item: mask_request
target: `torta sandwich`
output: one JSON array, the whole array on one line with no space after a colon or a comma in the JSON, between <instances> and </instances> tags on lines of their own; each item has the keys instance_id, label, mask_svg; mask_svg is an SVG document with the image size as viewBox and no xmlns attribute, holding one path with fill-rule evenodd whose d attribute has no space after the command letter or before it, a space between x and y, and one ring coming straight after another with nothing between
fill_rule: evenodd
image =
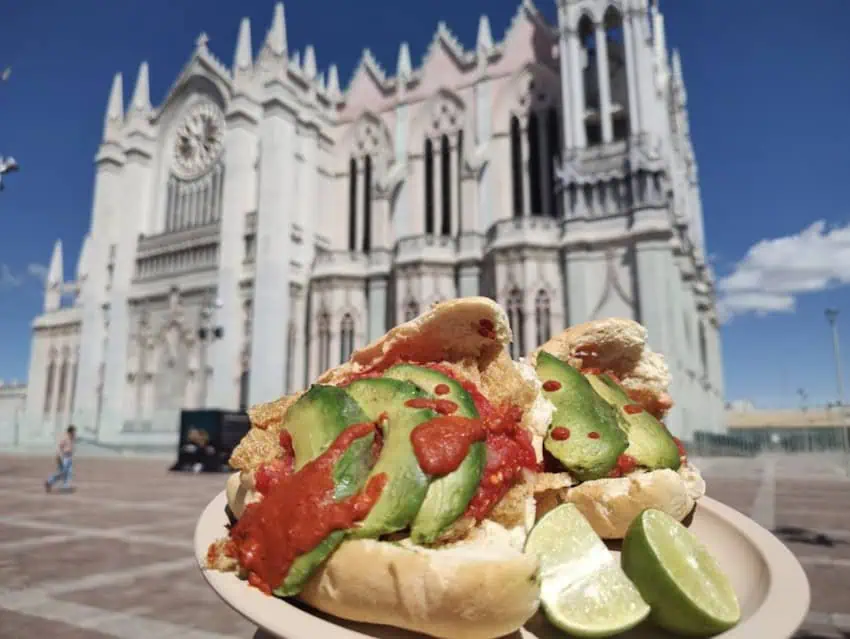
<instances>
[{"instance_id":1,"label":"torta sandwich","mask_svg":"<svg viewBox=\"0 0 850 639\"><path fill-rule=\"evenodd\" d=\"M660 509L681 521L686 520L705 491L705 484L697 469L690 463L681 442L668 431L662 420L674 403L669 394L670 374L663 357L648 348L646 328L632 320L613 318L588 322L568 329L543 345L528 358L542 384L544 395L555 406L544 442L544 465L547 471L567 471L577 483L569 488L556 488L538 496L538 517L564 500L573 502L603 539L621 539L634 518L646 508Z\"/></svg>"},{"instance_id":2,"label":"torta sandwich","mask_svg":"<svg viewBox=\"0 0 850 639\"><path fill-rule=\"evenodd\" d=\"M322 374L308 390L250 410L252 428L233 453L230 464L239 471L227 481L228 510L232 522L228 536L209 547L207 567L234 572L265 593L284 597L295 596L319 610L349 620L390 625L439 637L498 637L515 631L536 613L539 603L538 559L523 553L524 541L535 519L535 490L569 485L568 475L541 475L542 443L552 412L532 371L518 367L505 352L512 335L504 311L490 299L475 297L444 302L353 354L349 361Z\"/></svg>"}]
</instances>

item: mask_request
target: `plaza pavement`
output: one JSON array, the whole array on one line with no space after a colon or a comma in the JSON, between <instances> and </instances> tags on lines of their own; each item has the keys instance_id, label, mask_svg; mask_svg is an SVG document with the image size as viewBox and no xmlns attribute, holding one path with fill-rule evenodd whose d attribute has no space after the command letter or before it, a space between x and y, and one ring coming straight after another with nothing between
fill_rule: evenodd
<instances>
[{"instance_id":1,"label":"plaza pavement","mask_svg":"<svg viewBox=\"0 0 850 639\"><path fill-rule=\"evenodd\" d=\"M76 492L45 494L42 481L52 468L49 456L0 455L0 639L91 639L111 637L122 639L252 639L256 629L216 598L197 570L192 552L193 527L202 507L223 488L224 475L192 475L169 473L167 459L77 458ZM812 583L812 612L798 639L850 637L850 482L841 473L838 457L765 457L754 460L715 458L701 461L710 494L773 529L786 529L782 536L803 565Z\"/></svg>"}]
</instances>

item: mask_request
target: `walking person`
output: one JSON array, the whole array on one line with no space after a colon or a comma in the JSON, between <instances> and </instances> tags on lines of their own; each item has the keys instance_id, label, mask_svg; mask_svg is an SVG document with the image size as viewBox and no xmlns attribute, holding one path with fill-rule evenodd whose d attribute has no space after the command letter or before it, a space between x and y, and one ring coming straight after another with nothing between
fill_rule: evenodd
<instances>
[{"instance_id":1,"label":"walking person","mask_svg":"<svg viewBox=\"0 0 850 639\"><path fill-rule=\"evenodd\" d=\"M70 425L67 429L65 434L59 443L56 456L57 468L57 472L50 476L45 482L45 491L50 492L54 483L56 483L61 478L63 482L62 487L66 490L70 489L70 483L72 475L74 444L76 435L76 426Z\"/></svg>"}]
</instances>

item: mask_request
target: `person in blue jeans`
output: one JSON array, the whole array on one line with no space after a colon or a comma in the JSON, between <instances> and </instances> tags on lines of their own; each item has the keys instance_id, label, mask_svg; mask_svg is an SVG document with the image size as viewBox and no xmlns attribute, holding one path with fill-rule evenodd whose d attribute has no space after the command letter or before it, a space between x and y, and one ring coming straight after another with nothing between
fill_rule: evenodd
<instances>
[{"instance_id":1,"label":"person in blue jeans","mask_svg":"<svg viewBox=\"0 0 850 639\"><path fill-rule=\"evenodd\" d=\"M57 472L50 476L45 482L45 491L50 492L53 485L62 478L64 489L69 489L72 476L74 446L76 433L76 429L74 425L70 425L58 446L56 459L57 465Z\"/></svg>"}]
</instances>

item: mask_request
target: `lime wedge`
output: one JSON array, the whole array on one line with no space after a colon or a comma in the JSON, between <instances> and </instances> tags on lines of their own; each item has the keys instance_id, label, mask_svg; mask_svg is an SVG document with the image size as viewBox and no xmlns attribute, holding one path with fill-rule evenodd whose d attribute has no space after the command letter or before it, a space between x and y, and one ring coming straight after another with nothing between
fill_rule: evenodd
<instances>
[{"instance_id":1,"label":"lime wedge","mask_svg":"<svg viewBox=\"0 0 850 639\"><path fill-rule=\"evenodd\" d=\"M625 631L637 625L648 616L651 610L641 597L638 590L628 579L617 561L574 504L568 503L557 507L545 515L531 531L526 543L525 550L538 556L540 563L541 585L541 603L546 617L556 626L576 637L608 637Z\"/></svg>"},{"instance_id":2,"label":"lime wedge","mask_svg":"<svg viewBox=\"0 0 850 639\"><path fill-rule=\"evenodd\" d=\"M709 552L690 531L672 517L658 510L646 509L631 523L623 542L621 557L623 569L652 608L651 619L659 626L670 631L693 636L710 636L733 627L740 619L740 607L735 593L729 581Z\"/></svg>"}]
</instances>

